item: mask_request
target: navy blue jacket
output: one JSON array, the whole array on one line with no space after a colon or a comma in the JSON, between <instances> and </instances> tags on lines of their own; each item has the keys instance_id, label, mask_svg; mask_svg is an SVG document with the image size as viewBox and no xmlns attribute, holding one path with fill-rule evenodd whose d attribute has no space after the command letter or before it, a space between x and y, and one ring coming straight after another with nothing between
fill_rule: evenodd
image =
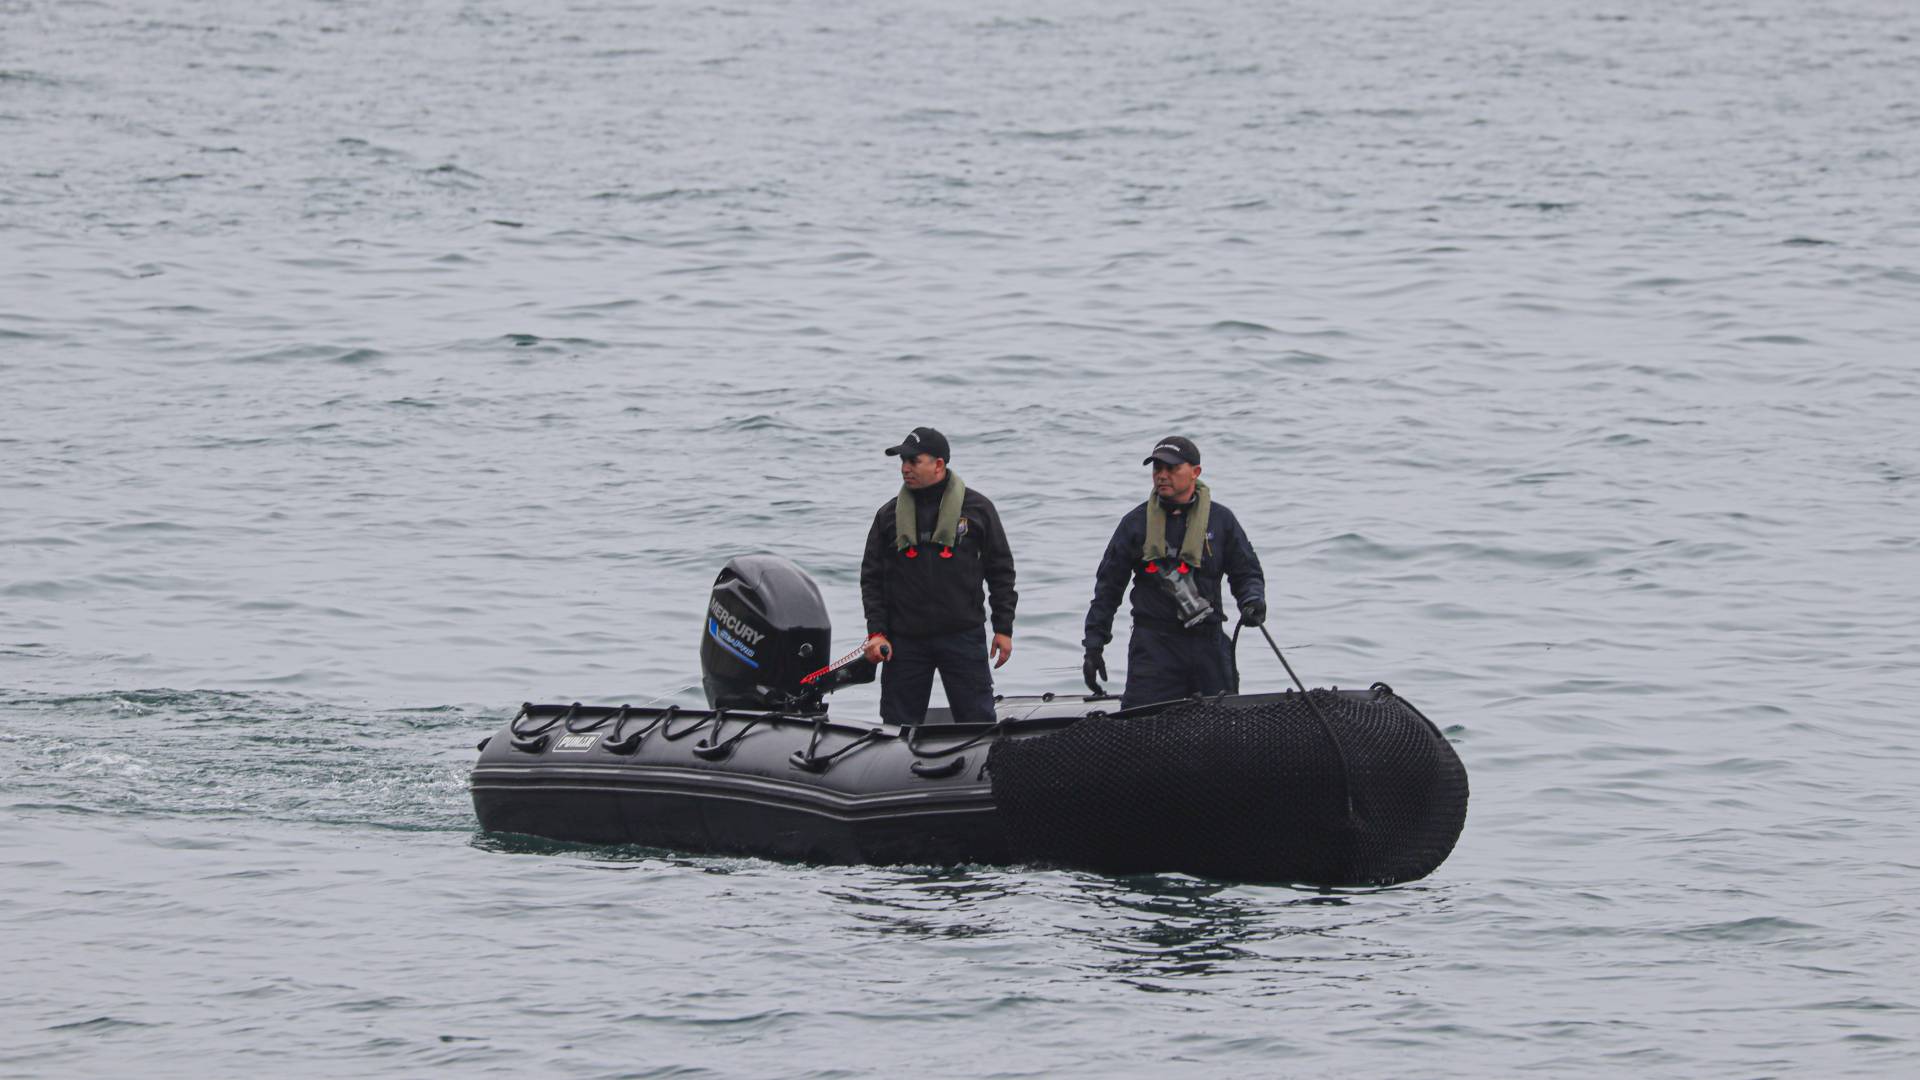
<instances>
[{"instance_id":1,"label":"navy blue jacket","mask_svg":"<svg viewBox=\"0 0 1920 1080\"><path fill-rule=\"evenodd\" d=\"M1155 579L1143 573L1147 506L1144 502L1123 516L1096 570L1094 597L1085 621L1084 649L1102 649L1111 639L1111 624L1130 577L1133 582L1131 609L1134 621L1162 629L1179 630L1174 601ZM1213 619L1194 628L1194 632L1210 632L1227 619L1222 604L1222 577L1230 577L1233 595L1239 608L1265 599L1263 571L1247 535L1232 512L1216 500L1210 509L1208 537L1201 566L1194 570L1197 587L1214 607ZM1185 539L1187 519L1184 513L1168 513L1167 544L1176 553Z\"/></svg>"}]
</instances>

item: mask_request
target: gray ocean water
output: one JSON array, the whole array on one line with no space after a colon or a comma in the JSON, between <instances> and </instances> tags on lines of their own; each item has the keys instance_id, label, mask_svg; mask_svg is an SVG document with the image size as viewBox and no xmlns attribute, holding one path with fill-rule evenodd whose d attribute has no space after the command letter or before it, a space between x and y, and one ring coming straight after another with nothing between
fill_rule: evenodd
<instances>
[{"instance_id":1,"label":"gray ocean water","mask_svg":"<svg viewBox=\"0 0 1920 1080\"><path fill-rule=\"evenodd\" d=\"M1915 702L1920 683L1920 9L1900 0L1181 4L229 2L0 0L0 1073L10 1077L499 1074L590 1077L1912 1075L1920 1042ZM952 436L955 468L1000 506L1019 562L1020 613L1003 691L1073 689L1093 566L1159 435L1187 433L1265 561L1278 639L1318 685L1389 681L1449 731L1474 780L1469 824L1451 861L1415 886L1347 894L1008 868L831 868L512 842L478 834L464 785L474 743L526 701L698 701L696 639L711 577L733 553L785 553L821 581L846 646L860 636L856 563L867 523L898 482L881 449L921 422ZM1284 685L1276 662L1242 650L1248 686ZM871 715L867 687L834 708Z\"/></svg>"}]
</instances>

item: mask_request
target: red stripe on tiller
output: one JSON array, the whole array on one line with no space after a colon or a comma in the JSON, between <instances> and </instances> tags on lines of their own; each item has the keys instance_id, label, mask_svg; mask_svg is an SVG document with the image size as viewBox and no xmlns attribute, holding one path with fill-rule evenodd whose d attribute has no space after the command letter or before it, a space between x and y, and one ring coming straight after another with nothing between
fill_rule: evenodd
<instances>
[{"instance_id":1,"label":"red stripe on tiller","mask_svg":"<svg viewBox=\"0 0 1920 1080\"><path fill-rule=\"evenodd\" d=\"M865 648L864 643L847 654L836 660L832 663L800 679L801 685L809 685L821 677L860 658L864 654Z\"/></svg>"}]
</instances>

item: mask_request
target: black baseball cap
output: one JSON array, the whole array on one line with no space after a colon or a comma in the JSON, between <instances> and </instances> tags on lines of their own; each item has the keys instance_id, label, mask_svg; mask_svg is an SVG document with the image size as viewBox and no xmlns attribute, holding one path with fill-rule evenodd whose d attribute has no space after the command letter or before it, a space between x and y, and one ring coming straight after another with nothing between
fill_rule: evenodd
<instances>
[{"instance_id":1,"label":"black baseball cap","mask_svg":"<svg viewBox=\"0 0 1920 1080\"><path fill-rule=\"evenodd\" d=\"M1143 462L1143 465L1150 465L1157 461L1170 465L1185 463L1199 465L1201 461L1200 452L1191 440L1181 436L1169 436L1160 440Z\"/></svg>"},{"instance_id":2,"label":"black baseball cap","mask_svg":"<svg viewBox=\"0 0 1920 1080\"><path fill-rule=\"evenodd\" d=\"M948 441L939 431L930 427L917 427L904 438L899 445L887 448L885 453L890 456L912 456L928 454L943 460L951 460L951 453Z\"/></svg>"}]
</instances>

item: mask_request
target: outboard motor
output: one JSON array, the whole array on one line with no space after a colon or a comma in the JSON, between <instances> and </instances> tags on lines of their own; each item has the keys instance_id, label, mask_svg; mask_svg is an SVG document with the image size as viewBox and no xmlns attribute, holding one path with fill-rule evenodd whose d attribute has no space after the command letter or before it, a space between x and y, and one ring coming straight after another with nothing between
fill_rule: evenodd
<instances>
[{"instance_id":1,"label":"outboard motor","mask_svg":"<svg viewBox=\"0 0 1920 1080\"><path fill-rule=\"evenodd\" d=\"M813 580L791 561L774 555L747 555L731 559L718 576L711 594L700 651L704 688L710 707L773 710L818 707L819 694L802 681L826 665L830 644L830 620L820 592Z\"/></svg>"}]
</instances>

